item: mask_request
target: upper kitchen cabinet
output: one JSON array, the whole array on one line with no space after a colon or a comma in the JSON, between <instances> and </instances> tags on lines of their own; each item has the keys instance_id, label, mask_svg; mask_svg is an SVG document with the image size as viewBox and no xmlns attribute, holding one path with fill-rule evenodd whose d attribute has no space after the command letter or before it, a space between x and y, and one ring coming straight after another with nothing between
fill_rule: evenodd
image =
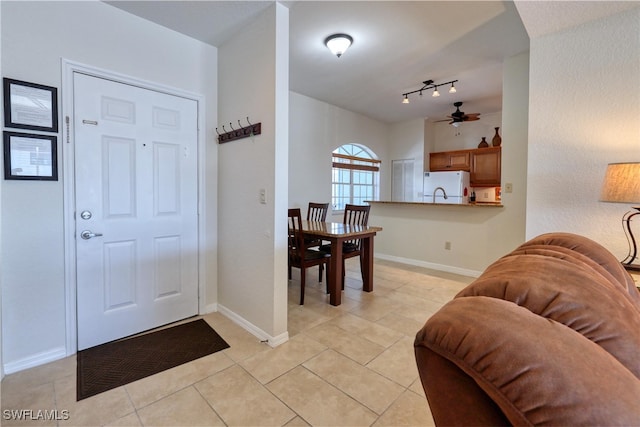
<instances>
[{"instance_id":1,"label":"upper kitchen cabinet","mask_svg":"<svg viewBox=\"0 0 640 427\"><path fill-rule=\"evenodd\" d=\"M475 149L471 151L471 174L470 178L472 186L480 187L484 186L489 187L499 187L501 184L501 147L491 147L487 148Z\"/></svg>"},{"instance_id":2,"label":"upper kitchen cabinet","mask_svg":"<svg viewBox=\"0 0 640 427\"><path fill-rule=\"evenodd\" d=\"M431 153L429 159L429 171L442 171L459 170L470 171L471 165L471 161L470 150L461 150L457 151L452 151Z\"/></svg>"},{"instance_id":3,"label":"upper kitchen cabinet","mask_svg":"<svg viewBox=\"0 0 640 427\"><path fill-rule=\"evenodd\" d=\"M429 158L429 171L450 171L461 170L470 172L471 187L499 187L501 184L501 147L489 147L483 148L430 153Z\"/></svg>"}]
</instances>

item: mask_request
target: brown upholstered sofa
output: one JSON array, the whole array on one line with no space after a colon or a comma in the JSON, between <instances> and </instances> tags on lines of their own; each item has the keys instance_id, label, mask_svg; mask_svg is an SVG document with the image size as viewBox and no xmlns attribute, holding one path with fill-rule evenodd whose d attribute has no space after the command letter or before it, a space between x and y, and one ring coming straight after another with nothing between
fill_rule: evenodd
<instances>
[{"instance_id":1,"label":"brown upholstered sofa","mask_svg":"<svg viewBox=\"0 0 640 427\"><path fill-rule=\"evenodd\" d=\"M543 425L640 426L640 295L632 279L613 255L597 243L584 237L567 233L550 233L532 239L492 264L473 282L429 319L415 337L415 355L420 376L436 425Z\"/></svg>"}]
</instances>

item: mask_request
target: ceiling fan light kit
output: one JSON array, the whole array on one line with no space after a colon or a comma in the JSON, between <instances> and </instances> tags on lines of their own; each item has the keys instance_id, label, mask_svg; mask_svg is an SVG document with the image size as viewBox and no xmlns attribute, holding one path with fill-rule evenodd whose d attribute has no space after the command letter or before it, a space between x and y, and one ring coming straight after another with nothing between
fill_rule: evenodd
<instances>
[{"instance_id":1,"label":"ceiling fan light kit","mask_svg":"<svg viewBox=\"0 0 640 427\"><path fill-rule=\"evenodd\" d=\"M456 89L454 85L458 80L449 81L444 83L435 84L433 80L427 80L423 82L423 87L414 91L403 93L403 97L402 104L408 104L409 100L408 96L415 93L419 93L420 96L422 96L422 92L426 90L433 89L432 97L440 97L440 92L438 91L438 87L447 85L451 85L451 88L449 89L449 93L456 93Z\"/></svg>"},{"instance_id":2,"label":"ceiling fan light kit","mask_svg":"<svg viewBox=\"0 0 640 427\"><path fill-rule=\"evenodd\" d=\"M457 128L464 122L471 121L476 121L481 119L479 117L480 113L471 113L467 114L460 110L461 105L464 103L459 101L452 104L456 107L456 111L451 114L448 119L435 121L440 122L449 121L449 125L450 124Z\"/></svg>"},{"instance_id":3,"label":"ceiling fan light kit","mask_svg":"<svg viewBox=\"0 0 640 427\"><path fill-rule=\"evenodd\" d=\"M333 54L340 58L353 42L353 38L347 34L340 33L338 34L334 34L327 37L324 42L327 47Z\"/></svg>"}]
</instances>

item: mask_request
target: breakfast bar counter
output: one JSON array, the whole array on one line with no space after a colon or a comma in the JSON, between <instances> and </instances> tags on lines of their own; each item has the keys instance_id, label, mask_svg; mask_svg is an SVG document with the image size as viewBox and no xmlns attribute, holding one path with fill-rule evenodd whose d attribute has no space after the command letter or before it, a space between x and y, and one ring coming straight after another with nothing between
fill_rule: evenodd
<instances>
[{"instance_id":1,"label":"breakfast bar counter","mask_svg":"<svg viewBox=\"0 0 640 427\"><path fill-rule=\"evenodd\" d=\"M391 201L366 201L366 203L373 204L400 205L431 206L468 207L482 207L480 208L489 207L496 207L501 208L504 206L499 202L477 202L465 204L454 204L442 203L420 202Z\"/></svg>"}]
</instances>

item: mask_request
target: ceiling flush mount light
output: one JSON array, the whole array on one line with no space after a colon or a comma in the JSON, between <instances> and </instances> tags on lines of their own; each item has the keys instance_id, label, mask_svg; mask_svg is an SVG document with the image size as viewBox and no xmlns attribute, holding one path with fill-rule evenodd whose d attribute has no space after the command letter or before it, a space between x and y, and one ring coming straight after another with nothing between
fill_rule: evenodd
<instances>
[{"instance_id":1,"label":"ceiling flush mount light","mask_svg":"<svg viewBox=\"0 0 640 427\"><path fill-rule=\"evenodd\" d=\"M635 163L612 163L608 165L606 171L600 199L601 201L623 203L640 203L640 162ZM640 206L632 206L636 211L628 211L622 218L625 233L629 243L629 252L626 258L620 262L629 270L640 270L640 266L634 263L638 253L636 241L631 229L631 219L635 216L640 214Z\"/></svg>"},{"instance_id":2,"label":"ceiling flush mount light","mask_svg":"<svg viewBox=\"0 0 640 427\"><path fill-rule=\"evenodd\" d=\"M440 92L438 91L438 87L447 85L451 85L451 88L449 89L449 93L456 93L456 89L454 85L459 80L450 81L438 84L435 84L433 80L427 80L423 82L423 86L419 89L409 92L403 94L403 99L402 103L409 103L408 95L416 93L420 93L418 94L422 96L422 92L429 89L433 89L432 97L440 97Z\"/></svg>"},{"instance_id":3,"label":"ceiling flush mount light","mask_svg":"<svg viewBox=\"0 0 640 427\"><path fill-rule=\"evenodd\" d=\"M353 42L353 38L346 34L334 34L327 37L324 42L325 44L333 54L340 58L344 52L348 49Z\"/></svg>"}]
</instances>

